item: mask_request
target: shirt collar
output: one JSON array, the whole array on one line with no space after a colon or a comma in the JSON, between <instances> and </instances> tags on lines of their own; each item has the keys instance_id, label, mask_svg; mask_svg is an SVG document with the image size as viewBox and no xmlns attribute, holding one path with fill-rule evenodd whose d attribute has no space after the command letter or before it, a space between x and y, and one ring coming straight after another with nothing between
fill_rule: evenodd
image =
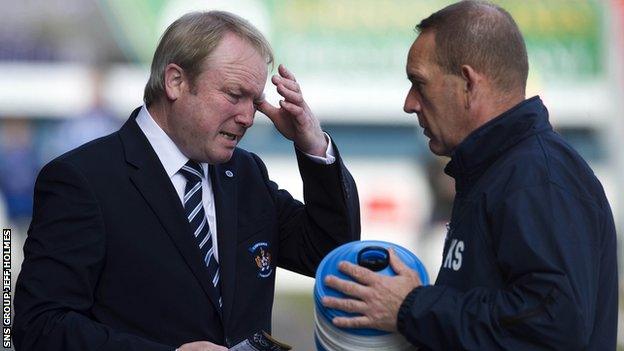
<instances>
[{"instance_id":1,"label":"shirt collar","mask_svg":"<svg viewBox=\"0 0 624 351\"><path fill-rule=\"evenodd\" d=\"M143 132L160 160L167 174L171 178L190 160L180 150L172 140L154 120L145 105L143 105L136 119L136 121L140 128ZM206 172L207 164L203 163L200 163L204 169L204 173L207 174Z\"/></svg>"}]
</instances>

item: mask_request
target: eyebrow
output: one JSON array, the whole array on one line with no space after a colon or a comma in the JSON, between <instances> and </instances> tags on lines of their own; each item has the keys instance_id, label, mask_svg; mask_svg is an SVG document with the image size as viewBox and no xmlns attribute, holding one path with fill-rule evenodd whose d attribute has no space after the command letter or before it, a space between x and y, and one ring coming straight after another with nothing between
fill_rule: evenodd
<instances>
[{"instance_id":1,"label":"eyebrow","mask_svg":"<svg viewBox=\"0 0 624 351\"><path fill-rule=\"evenodd\" d=\"M241 95L245 95L252 96L254 101L262 101L264 97L264 92L258 97L256 98L254 93L240 84L233 84L227 87L227 89L231 91L234 91L241 94Z\"/></svg>"}]
</instances>

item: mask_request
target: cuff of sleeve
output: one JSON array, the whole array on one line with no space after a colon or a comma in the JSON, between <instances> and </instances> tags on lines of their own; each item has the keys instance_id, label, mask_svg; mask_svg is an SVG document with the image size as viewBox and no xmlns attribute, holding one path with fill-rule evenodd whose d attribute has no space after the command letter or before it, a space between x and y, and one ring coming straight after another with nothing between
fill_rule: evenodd
<instances>
[{"instance_id":1,"label":"cuff of sleeve","mask_svg":"<svg viewBox=\"0 0 624 351\"><path fill-rule=\"evenodd\" d=\"M302 153L305 155L309 158L316 163L322 164L329 165L334 163L336 159L334 150L331 138L328 134L324 132L325 137L328 143L328 147L327 148L325 157L315 156L317 155L313 155L306 153Z\"/></svg>"},{"instance_id":2,"label":"cuff of sleeve","mask_svg":"<svg viewBox=\"0 0 624 351\"><path fill-rule=\"evenodd\" d=\"M419 290L422 287L417 287L410 292L406 297L400 306L397 318L397 328L400 333L404 335L407 333L405 333L406 323L406 319L409 318L411 308L415 300Z\"/></svg>"}]
</instances>

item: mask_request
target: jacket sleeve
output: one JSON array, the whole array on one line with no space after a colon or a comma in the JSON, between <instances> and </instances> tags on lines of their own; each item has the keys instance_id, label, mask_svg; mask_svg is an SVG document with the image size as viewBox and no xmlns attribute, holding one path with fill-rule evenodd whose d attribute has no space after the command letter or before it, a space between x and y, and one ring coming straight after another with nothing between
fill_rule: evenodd
<instances>
[{"instance_id":1,"label":"jacket sleeve","mask_svg":"<svg viewBox=\"0 0 624 351\"><path fill-rule=\"evenodd\" d=\"M18 351L38 350L174 350L175 347L159 344L138 336L125 333L93 320L89 312L94 300L94 293L105 258L105 231L98 202L87 181L71 164L57 160L44 167L37 180L35 188L33 216L24 248L24 260L16 286L15 301L15 315L12 338Z\"/></svg>"},{"instance_id":2,"label":"jacket sleeve","mask_svg":"<svg viewBox=\"0 0 624 351\"><path fill-rule=\"evenodd\" d=\"M584 349L592 332L595 316L595 299L598 289L599 264L602 232L608 217L593 201L571 195L557 185L551 184L522 189L513 193L489 215L486 232L491 238L494 254L505 283L502 289L478 287L465 291L459 291L447 286L430 286L417 288L408 295L399 311L398 328L413 344L433 349L507 349L511 350L558 349L573 350Z\"/></svg>"},{"instance_id":3,"label":"jacket sleeve","mask_svg":"<svg viewBox=\"0 0 624 351\"><path fill-rule=\"evenodd\" d=\"M336 160L333 164L327 165L316 163L297 150L296 155L303 183L305 205L293 198L287 191L279 189L276 183L269 180L266 168L260 159L254 155L269 190L272 194L277 209L279 232L279 248L278 266L309 276L313 276L322 258L333 249L342 244L360 239L360 222L359 201L356 185L351 175L343 163L335 144L334 146Z\"/></svg>"}]
</instances>

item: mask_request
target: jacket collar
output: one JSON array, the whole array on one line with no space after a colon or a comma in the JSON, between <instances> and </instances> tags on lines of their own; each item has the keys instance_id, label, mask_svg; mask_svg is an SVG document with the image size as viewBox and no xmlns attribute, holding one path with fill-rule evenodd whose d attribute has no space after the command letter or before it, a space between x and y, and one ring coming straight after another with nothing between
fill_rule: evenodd
<instances>
[{"instance_id":1,"label":"jacket collar","mask_svg":"<svg viewBox=\"0 0 624 351\"><path fill-rule=\"evenodd\" d=\"M215 310L221 313L218 303L218 298L211 283L212 279L209 275L192 234L191 229L184 213L184 209L170 180L157 155L136 122L136 118L141 108L137 108L119 131L120 138L122 142L126 161L129 165L128 172L131 181L143 197L158 219L202 287L207 296L215 306ZM235 185L231 181L224 185L218 184L223 181L222 177L211 177L215 190L215 199L217 207L217 221L220 252L229 250L236 252L232 248L236 242L236 216L228 216L235 212L235 201L228 199L227 194L235 198ZM226 278L222 287L231 289L222 291L222 296L231 292L234 284L231 278ZM233 261L232 254L228 253L220 264L227 267ZM228 313L231 309L232 301L228 298L223 300ZM229 267L221 274L234 276Z\"/></svg>"},{"instance_id":2,"label":"jacket collar","mask_svg":"<svg viewBox=\"0 0 624 351\"><path fill-rule=\"evenodd\" d=\"M548 111L539 97L535 96L520 103L486 123L474 131L458 145L451 155L451 159L445 168L445 172L456 180L459 192L462 183L470 182L478 177L504 152L524 139L530 136L552 128L548 120Z\"/></svg>"}]
</instances>

